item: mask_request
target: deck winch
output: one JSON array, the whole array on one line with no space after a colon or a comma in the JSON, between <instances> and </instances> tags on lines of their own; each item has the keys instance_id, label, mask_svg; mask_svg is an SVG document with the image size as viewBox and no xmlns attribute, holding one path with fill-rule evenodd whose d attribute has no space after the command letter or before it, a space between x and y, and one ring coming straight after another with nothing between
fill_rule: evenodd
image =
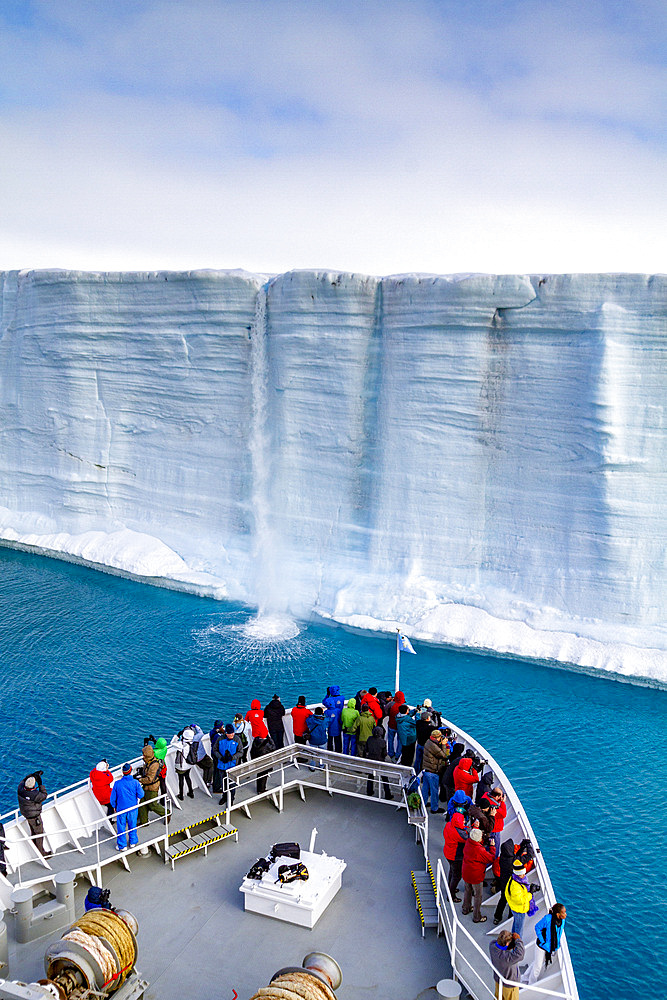
<instances>
[{"instance_id":1,"label":"deck winch","mask_svg":"<svg viewBox=\"0 0 667 1000\"><path fill-rule=\"evenodd\" d=\"M108 994L114 993L121 987L134 967L137 956L136 932L139 928L135 917L127 911L119 910L93 909L84 914L62 935L61 939L48 947L45 956L45 969L48 979L61 989L65 998L73 1000L87 990Z\"/></svg>"},{"instance_id":2,"label":"deck winch","mask_svg":"<svg viewBox=\"0 0 667 1000\"><path fill-rule=\"evenodd\" d=\"M327 953L313 952L304 957L301 967L286 967L279 970L273 976L268 987L259 988L250 1000L300 1000L336 1000L334 990L341 986L342 974L339 964Z\"/></svg>"},{"instance_id":3,"label":"deck winch","mask_svg":"<svg viewBox=\"0 0 667 1000\"><path fill-rule=\"evenodd\" d=\"M148 984L137 976L134 971L137 955L137 940L138 924L133 914L126 910L91 909L64 931L60 939L48 946L44 958L44 965L47 978L30 984L0 980L0 1000L83 1000L90 996L103 997L114 994L114 1000L135 1000L142 995Z\"/></svg>"}]
</instances>

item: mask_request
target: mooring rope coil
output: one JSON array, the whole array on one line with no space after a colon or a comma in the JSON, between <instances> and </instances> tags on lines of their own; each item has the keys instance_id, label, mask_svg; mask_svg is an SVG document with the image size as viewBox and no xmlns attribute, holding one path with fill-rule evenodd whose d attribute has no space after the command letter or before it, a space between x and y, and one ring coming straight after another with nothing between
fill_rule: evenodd
<instances>
[{"instance_id":1,"label":"mooring rope coil","mask_svg":"<svg viewBox=\"0 0 667 1000\"><path fill-rule=\"evenodd\" d=\"M303 972L289 972L276 977L269 986L258 989L250 1000L336 1000L335 995L331 989L318 978L305 971Z\"/></svg>"},{"instance_id":2,"label":"mooring rope coil","mask_svg":"<svg viewBox=\"0 0 667 1000\"><path fill-rule=\"evenodd\" d=\"M78 928L90 935L105 938L113 949L120 965L120 972L116 971L115 966L112 962L108 973L105 977L105 987L115 982L114 989L121 985L125 979L128 971L133 968L136 961L136 948L132 933L121 917L111 911L99 909L89 911L77 920L71 929ZM100 941L100 947L104 948Z\"/></svg>"},{"instance_id":3,"label":"mooring rope coil","mask_svg":"<svg viewBox=\"0 0 667 1000\"><path fill-rule=\"evenodd\" d=\"M108 950L100 940L93 935L87 933L74 925L64 934L61 940L70 941L79 945L92 955L103 972L105 980L109 979L114 975L116 967L112 957Z\"/></svg>"}]
</instances>

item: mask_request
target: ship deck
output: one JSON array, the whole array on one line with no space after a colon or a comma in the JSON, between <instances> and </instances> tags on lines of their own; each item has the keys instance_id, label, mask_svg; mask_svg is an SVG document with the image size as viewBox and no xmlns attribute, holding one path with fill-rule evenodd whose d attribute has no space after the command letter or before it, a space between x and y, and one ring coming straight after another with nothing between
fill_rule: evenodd
<instances>
[{"instance_id":1,"label":"ship deck","mask_svg":"<svg viewBox=\"0 0 667 1000\"><path fill-rule=\"evenodd\" d=\"M251 805L252 819L237 809L231 817L239 832L239 841L228 840L176 862L174 871L155 853L127 856L130 872L119 862L104 867L104 884L112 890L112 903L130 909L140 922L138 971L149 981L148 1000L181 1000L188 997L250 998L282 966L299 965L309 951L320 950L333 954L343 969L343 985L336 991L340 1000L383 997L389 1000L435 997L434 984L451 973L446 941L431 928L423 938L409 872L423 868L423 852L406 820L405 813L388 804L329 794L309 787L303 802L296 790L285 794L282 813L267 799ZM276 842L297 840L307 850L313 826L319 830L314 850L338 857L347 863L342 886L313 930L244 911L240 884L250 865ZM22 949L21 968L14 968L24 982L43 977L42 957L48 942L61 936L58 932ZM217 801L196 790L194 800L185 799L171 826L184 826L218 809ZM88 883L81 877L76 892L77 912L81 912Z\"/></svg>"},{"instance_id":2,"label":"ship deck","mask_svg":"<svg viewBox=\"0 0 667 1000\"><path fill-rule=\"evenodd\" d=\"M311 950L329 952L343 968L343 985L336 991L339 999L436 1000L435 983L452 975L449 944L455 950L456 976L478 1000L491 1000L495 992L487 948L500 929L512 927L510 918L496 928L492 919L497 897L485 887L483 909L488 921L476 924L453 903L441 878L444 814L429 815L423 806L413 814L407 811L400 785L413 774L409 768L317 751L321 767L309 767L314 750L292 745L233 770L238 789L229 822L238 829L238 843L231 837L175 860L174 867L164 863L165 823L160 817L139 830L140 845L154 844L149 854L141 856L135 848L117 854L112 825L83 782L52 797L43 815L48 844L54 854L43 862L28 837L24 821L7 821L13 871L0 887L5 895L20 882L38 893L48 889L57 871L77 872L76 912L80 914L90 880L112 889L112 904L132 911L140 922L137 971L150 983L147 1000L167 1000L214 995L245 1000L267 983L280 967L298 965ZM240 885L251 865L277 842L296 841L307 851L314 826L319 831L314 850L345 861L342 886L312 930L246 911ZM198 768L193 768L194 798L176 799L173 759L168 758L167 786L174 806L169 845L206 829L225 820L224 805L208 793ZM504 837L529 837L535 846L538 916L527 919L523 937L526 947L525 965L533 961L535 946L534 923L555 898L537 840L507 777L494 761L489 762L509 797ZM578 997L565 936L555 962L535 987L522 987L522 1000ZM424 872L426 852L440 888L436 911L444 935L438 937L434 926L422 931L410 872ZM58 930L30 945L10 945L10 977L25 981L43 977L42 957L48 944L62 933ZM389 781L397 804L380 799L380 773ZM267 791L258 797L255 778L270 765ZM372 797L365 796L370 767L376 772ZM483 751L468 734L460 734L467 744ZM433 895L425 904L436 915Z\"/></svg>"}]
</instances>

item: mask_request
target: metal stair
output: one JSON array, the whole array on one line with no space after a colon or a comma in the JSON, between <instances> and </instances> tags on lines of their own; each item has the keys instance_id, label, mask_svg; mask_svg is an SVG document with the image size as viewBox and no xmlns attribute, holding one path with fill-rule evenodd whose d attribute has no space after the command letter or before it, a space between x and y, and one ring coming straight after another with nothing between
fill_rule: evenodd
<instances>
[{"instance_id":1,"label":"metal stair","mask_svg":"<svg viewBox=\"0 0 667 1000\"><path fill-rule=\"evenodd\" d=\"M213 816L203 819L170 834L170 841L174 838L181 838L172 843L170 842L165 851L165 863L170 863L173 871L174 862L178 859L203 849L206 856L208 851L208 847L223 840L233 837L238 843L238 829L232 826L220 823L218 818L224 814L220 813ZM204 825L213 824L209 829L203 829L192 836L191 828Z\"/></svg>"},{"instance_id":2,"label":"metal stair","mask_svg":"<svg viewBox=\"0 0 667 1000\"><path fill-rule=\"evenodd\" d=\"M433 927L438 928L437 893L436 885L430 861L427 861L427 867L425 871L411 871L411 878L416 900L416 907L420 917L422 937L424 937L426 927Z\"/></svg>"}]
</instances>

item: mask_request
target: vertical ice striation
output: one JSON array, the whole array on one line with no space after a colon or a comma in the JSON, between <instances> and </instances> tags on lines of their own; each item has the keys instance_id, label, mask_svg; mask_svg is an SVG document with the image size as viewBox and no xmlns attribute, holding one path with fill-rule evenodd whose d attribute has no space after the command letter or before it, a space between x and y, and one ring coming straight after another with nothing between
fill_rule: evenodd
<instances>
[{"instance_id":1,"label":"vertical ice striation","mask_svg":"<svg viewBox=\"0 0 667 1000\"><path fill-rule=\"evenodd\" d=\"M665 401L667 397L667 281L642 275L448 276L404 275L385 279L323 271L297 271L271 278L238 272L111 274L48 271L2 274L0 334L0 537L252 602L263 612L318 613L370 628L405 623L415 635L667 678Z\"/></svg>"},{"instance_id":2,"label":"vertical ice striation","mask_svg":"<svg viewBox=\"0 0 667 1000\"><path fill-rule=\"evenodd\" d=\"M269 371L267 333L267 291L265 285L258 290L254 318L251 330L251 366L252 412L249 443L252 464L251 505L254 527L253 543L254 591L260 617L287 611L289 600L289 588L284 578L281 579L281 569L285 564L280 551L271 499L272 433L269 405Z\"/></svg>"}]
</instances>

